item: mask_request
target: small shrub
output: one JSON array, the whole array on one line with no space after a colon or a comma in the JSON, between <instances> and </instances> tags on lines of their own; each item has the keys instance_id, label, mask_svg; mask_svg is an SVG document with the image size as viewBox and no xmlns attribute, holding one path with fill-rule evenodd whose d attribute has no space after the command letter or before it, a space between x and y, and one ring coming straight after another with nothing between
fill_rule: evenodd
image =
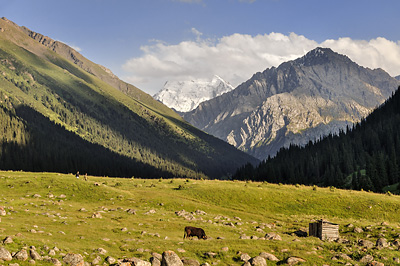
<instances>
[{"instance_id":1,"label":"small shrub","mask_svg":"<svg viewBox=\"0 0 400 266\"><path fill-rule=\"evenodd\" d=\"M122 186L122 183L120 182L116 182L114 186L114 187L118 187Z\"/></svg>"},{"instance_id":2,"label":"small shrub","mask_svg":"<svg viewBox=\"0 0 400 266\"><path fill-rule=\"evenodd\" d=\"M331 192L335 192L336 188L334 186L330 186L330 190Z\"/></svg>"},{"instance_id":3,"label":"small shrub","mask_svg":"<svg viewBox=\"0 0 400 266\"><path fill-rule=\"evenodd\" d=\"M316 191L317 190L317 186L315 185L313 185L313 191Z\"/></svg>"}]
</instances>

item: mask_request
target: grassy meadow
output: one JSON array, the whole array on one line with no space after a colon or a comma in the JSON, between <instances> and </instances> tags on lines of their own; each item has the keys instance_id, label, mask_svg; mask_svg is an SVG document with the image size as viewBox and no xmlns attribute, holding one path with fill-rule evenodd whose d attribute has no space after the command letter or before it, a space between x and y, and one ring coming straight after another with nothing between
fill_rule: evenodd
<instances>
[{"instance_id":1,"label":"grassy meadow","mask_svg":"<svg viewBox=\"0 0 400 266\"><path fill-rule=\"evenodd\" d=\"M247 253L253 257L264 251L273 254L282 261L291 256L296 256L306 260L305 265L341 265L343 260L330 260L337 253L345 253L352 257L351 264L364 265L356 260L369 253L386 265L396 265L393 258L400 257L397 247L382 249L363 249L357 246L358 239L367 239L375 243L379 237L385 237L390 243L400 236L400 197L395 195L302 186L281 185L265 183L210 180L161 179L130 179L90 176L86 182L82 174L78 180L73 174L15 172L0 172L0 205L8 213L1 217L0 227L1 241L10 235L14 242L2 245L12 253L34 245L42 255L47 255L49 249L56 247L60 249L54 257L62 261L63 255L70 252L82 254L87 262L91 262L98 254L97 249L102 248L108 252L100 257L104 260L108 255L115 258L134 257L148 260L153 252L161 253L167 250L174 250L179 256L219 265L242 265L239 253ZM293 233L300 229L308 229L308 223L318 219L325 219L340 225L340 237L349 240L346 244L318 240L314 237L297 237ZM202 227L210 239L204 240L183 240L184 229L187 225ZM276 232L282 237L282 241L247 239L239 239L243 235L259 238L270 232ZM194 220L189 220L175 213L183 210L193 213ZM371 230L355 234L348 224ZM213 256L206 256L206 252L214 252ZM18 265L30 265L26 260ZM129 209L134 210L136 214L128 213ZM278 263L268 261L269 266Z\"/></svg>"}]
</instances>

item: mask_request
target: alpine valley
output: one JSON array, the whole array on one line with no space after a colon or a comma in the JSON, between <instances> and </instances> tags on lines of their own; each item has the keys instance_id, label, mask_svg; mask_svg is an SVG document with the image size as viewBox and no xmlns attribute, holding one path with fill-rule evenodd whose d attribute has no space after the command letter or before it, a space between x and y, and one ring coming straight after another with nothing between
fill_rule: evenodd
<instances>
[{"instance_id":1,"label":"alpine valley","mask_svg":"<svg viewBox=\"0 0 400 266\"><path fill-rule=\"evenodd\" d=\"M165 177L206 178L221 178L228 175L247 162L255 163L259 161L228 144L191 126L172 110L137 88L120 80L107 69L92 62L67 45L18 25L2 17L0 25L0 129L2 136L0 143L0 168L4 170L48 171L68 173L78 171L95 175L156 178Z\"/></svg>"},{"instance_id":2,"label":"alpine valley","mask_svg":"<svg viewBox=\"0 0 400 266\"><path fill-rule=\"evenodd\" d=\"M265 70L261 73L254 74L252 78L243 83L233 90L222 95L200 104L195 110L183 114L184 119L193 125L209 133L262 160L274 155L283 147L287 147L292 144L301 146L318 139L331 133L335 134L365 117L392 95L397 88L400 82L381 69L372 70L358 65L347 57L337 53L328 48L316 48L302 57Z\"/></svg>"}]
</instances>

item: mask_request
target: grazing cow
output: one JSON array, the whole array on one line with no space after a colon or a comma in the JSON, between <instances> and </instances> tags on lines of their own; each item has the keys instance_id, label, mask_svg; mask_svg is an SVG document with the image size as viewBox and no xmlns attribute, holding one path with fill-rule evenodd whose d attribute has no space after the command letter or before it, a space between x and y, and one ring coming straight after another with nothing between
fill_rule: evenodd
<instances>
[{"instance_id":1,"label":"grazing cow","mask_svg":"<svg viewBox=\"0 0 400 266\"><path fill-rule=\"evenodd\" d=\"M197 236L198 239L207 239L207 237L203 229L202 228L198 228L190 226L186 226L184 230L184 240L187 237L192 237Z\"/></svg>"}]
</instances>

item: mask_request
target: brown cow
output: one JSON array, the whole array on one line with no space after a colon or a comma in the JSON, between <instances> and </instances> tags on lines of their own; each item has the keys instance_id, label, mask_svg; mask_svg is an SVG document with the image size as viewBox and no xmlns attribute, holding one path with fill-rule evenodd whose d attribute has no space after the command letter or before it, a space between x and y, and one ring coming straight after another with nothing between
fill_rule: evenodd
<instances>
[{"instance_id":1,"label":"brown cow","mask_svg":"<svg viewBox=\"0 0 400 266\"><path fill-rule=\"evenodd\" d=\"M184 230L184 240L187 237L192 237L197 236L198 239L207 239L207 237L203 229L202 228L198 228L190 226L186 226Z\"/></svg>"}]
</instances>

